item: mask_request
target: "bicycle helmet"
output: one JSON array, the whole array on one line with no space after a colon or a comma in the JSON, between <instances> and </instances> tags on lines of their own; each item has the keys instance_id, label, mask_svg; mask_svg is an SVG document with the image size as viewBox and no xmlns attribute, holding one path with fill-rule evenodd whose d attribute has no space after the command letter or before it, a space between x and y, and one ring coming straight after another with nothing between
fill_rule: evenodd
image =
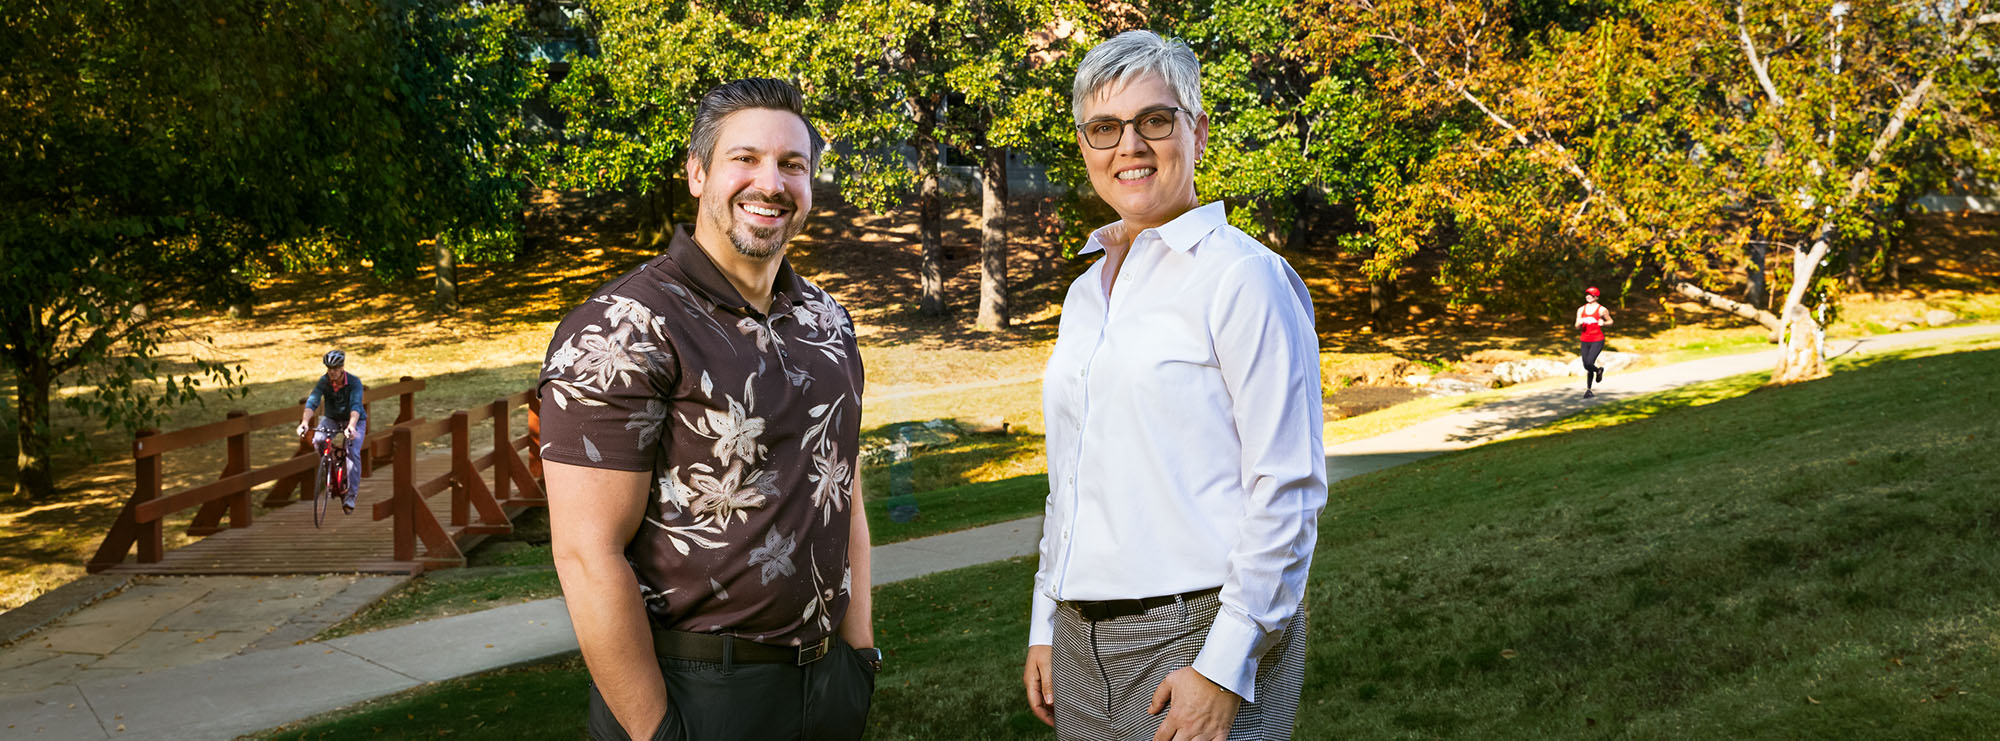
<instances>
[{"instance_id":1,"label":"bicycle helmet","mask_svg":"<svg viewBox=\"0 0 2000 741\"><path fill-rule=\"evenodd\" d=\"M337 349L326 352L323 358L323 364L328 368L334 368L344 366L346 356L343 351Z\"/></svg>"}]
</instances>

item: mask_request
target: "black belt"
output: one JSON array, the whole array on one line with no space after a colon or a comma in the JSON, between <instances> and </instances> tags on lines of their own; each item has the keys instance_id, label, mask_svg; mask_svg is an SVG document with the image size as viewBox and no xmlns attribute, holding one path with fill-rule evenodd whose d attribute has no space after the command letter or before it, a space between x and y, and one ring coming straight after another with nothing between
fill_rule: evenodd
<instances>
[{"instance_id":1,"label":"black belt","mask_svg":"<svg viewBox=\"0 0 2000 741\"><path fill-rule=\"evenodd\" d=\"M1138 599L1127 599L1092 601L1073 601L1066 603L1076 609L1087 622L1098 622L1143 613L1149 610L1169 604L1198 598L1219 592L1220 587L1175 594Z\"/></svg>"},{"instance_id":2,"label":"black belt","mask_svg":"<svg viewBox=\"0 0 2000 741\"><path fill-rule=\"evenodd\" d=\"M668 630L654 624L652 631L655 652L657 656L722 664L792 664L803 666L825 657L833 645L834 636L827 636L818 641L798 646L781 646L761 643L725 635L707 634Z\"/></svg>"}]
</instances>

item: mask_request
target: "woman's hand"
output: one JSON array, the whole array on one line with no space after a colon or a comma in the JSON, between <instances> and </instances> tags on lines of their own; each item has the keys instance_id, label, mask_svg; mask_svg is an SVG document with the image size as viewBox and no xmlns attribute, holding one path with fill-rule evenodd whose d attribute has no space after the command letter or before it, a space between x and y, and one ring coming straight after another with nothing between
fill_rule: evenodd
<instances>
[{"instance_id":1,"label":"woman's hand","mask_svg":"<svg viewBox=\"0 0 2000 741\"><path fill-rule=\"evenodd\" d=\"M1023 680L1027 699L1035 716L1047 725L1053 726L1053 693L1051 679L1051 666L1052 648L1048 645L1031 645L1028 650Z\"/></svg>"}]
</instances>

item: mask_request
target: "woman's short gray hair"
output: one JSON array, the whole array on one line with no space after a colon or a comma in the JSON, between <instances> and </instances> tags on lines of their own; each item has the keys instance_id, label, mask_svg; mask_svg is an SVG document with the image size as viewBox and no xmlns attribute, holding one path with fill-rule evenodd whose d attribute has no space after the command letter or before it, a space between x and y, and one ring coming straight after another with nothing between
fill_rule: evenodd
<instances>
[{"instance_id":1,"label":"woman's short gray hair","mask_svg":"<svg viewBox=\"0 0 2000 741\"><path fill-rule=\"evenodd\" d=\"M1203 114L1200 86L1200 64L1198 58L1185 43L1165 39L1150 31L1131 29L1095 46L1086 54L1076 73L1072 96L1073 117L1081 125L1085 100L1107 85L1126 82L1145 73L1158 74L1175 93L1180 105L1194 117Z\"/></svg>"}]
</instances>

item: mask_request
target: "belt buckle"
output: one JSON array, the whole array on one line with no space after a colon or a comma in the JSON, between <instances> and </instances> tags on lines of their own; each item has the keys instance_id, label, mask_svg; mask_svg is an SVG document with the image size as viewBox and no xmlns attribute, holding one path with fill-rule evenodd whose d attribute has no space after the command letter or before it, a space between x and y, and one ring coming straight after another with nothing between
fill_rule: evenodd
<instances>
[{"instance_id":1,"label":"belt buckle","mask_svg":"<svg viewBox=\"0 0 2000 741\"><path fill-rule=\"evenodd\" d=\"M831 635L814 643L800 646L798 650L797 665L804 666L823 658L830 650Z\"/></svg>"}]
</instances>

